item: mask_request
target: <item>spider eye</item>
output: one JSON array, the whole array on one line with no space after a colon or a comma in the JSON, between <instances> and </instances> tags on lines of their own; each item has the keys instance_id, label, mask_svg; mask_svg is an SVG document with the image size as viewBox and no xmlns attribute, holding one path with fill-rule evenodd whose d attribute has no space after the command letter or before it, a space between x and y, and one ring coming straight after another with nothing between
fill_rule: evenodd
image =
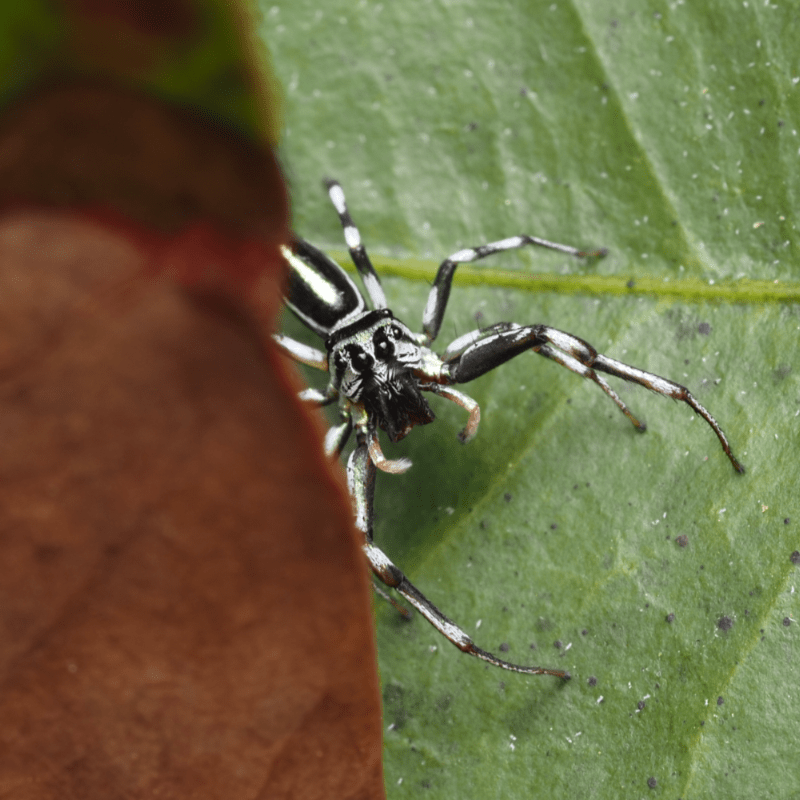
<instances>
[{"instance_id":1,"label":"spider eye","mask_svg":"<svg viewBox=\"0 0 800 800\"><path fill-rule=\"evenodd\" d=\"M364 372L371 368L374 362L373 357L360 349L356 349L351 355L351 363L353 368L358 372Z\"/></svg>"},{"instance_id":2,"label":"spider eye","mask_svg":"<svg viewBox=\"0 0 800 800\"><path fill-rule=\"evenodd\" d=\"M373 342L377 356L383 359L388 359L394 355L394 343L389 339L384 331L378 331L373 338Z\"/></svg>"},{"instance_id":3,"label":"spider eye","mask_svg":"<svg viewBox=\"0 0 800 800\"><path fill-rule=\"evenodd\" d=\"M401 329L396 325L389 327L393 337L398 340L402 338L403 333Z\"/></svg>"},{"instance_id":4,"label":"spider eye","mask_svg":"<svg viewBox=\"0 0 800 800\"><path fill-rule=\"evenodd\" d=\"M341 352L336 352L333 357L334 365L336 371L344 371L346 364L346 360Z\"/></svg>"}]
</instances>

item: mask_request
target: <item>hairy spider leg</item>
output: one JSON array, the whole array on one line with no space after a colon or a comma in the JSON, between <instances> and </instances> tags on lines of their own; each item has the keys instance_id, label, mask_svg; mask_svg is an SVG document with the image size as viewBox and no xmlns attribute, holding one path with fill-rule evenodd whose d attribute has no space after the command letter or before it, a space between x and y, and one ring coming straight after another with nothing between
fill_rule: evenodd
<instances>
[{"instance_id":1,"label":"hairy spider leg","mask_svg":"<svg viewBox=\"0 0 800 800\"><path fill-rule=\"evenodd\" d=\"M497 253L533 245L557 251L575 257L601 257L607 254L606 248L592 251L583 251L574 247L553 242L535 236L521 235L471 248L465 248L449 256L440 264L423 312L423 331L428 345L438 336L446 309L455 272L458 264L474 262Z\"/></svg>"},{"instance_id":2,"label":"hairy spider leg","mask_svg":"<svg viewBox=\"0 0 800 800\"><path fill-rule=\"evenodd\" d=\"M445 366L451 382L457 384L469 382L524 352L530 350L546 357L599 385L621 410L640 430L644 429L604 380L596 374L597 370L645 387L657 394L686 403L711 427L735 470L742 474L745 469L733 454L728 439L712 415L697 401L686 387L654 374L643 371L598 353L592 345L573 335L544 325L521 326L514 323L502 323L486 329L476 331L461 337L448 348L445 354Z\"/></svg>"},{"instance_id":3,"label":"hairy spider leg","mask_svg":"<svg viewBox=\"0 0 800 800\"><path fill-rule=\"evenodd\" d=\"M337 181L330 179L324 181L331 201L339 216L351 257L358 270L371 301L374 309L387 308L387 301L379 278L371 262L361 239L360 234L352 219L347 206L343 189Z\"/></svg>"},{"instance_id":4,"label":"hairy spider leg","mask_svg":"<svg viewBox=\"0 0 800 800\"><path fill-rule=\"evenodd\" d=\"M460 650L498 667L515 672L534 675L547 674L567 680L571 677L567 671L530 666L522 666L507 662L476 646L469 636L429 601L373 542L373 505L376 468L370 456L366 439L359 433L357 446L348 460L347 471L349 491L353 502L357 527L364 534L365 540L363 547L373 572L385 585L395 590L412 606L418 611L443 635Z\"/></svg>"}]
</instances>

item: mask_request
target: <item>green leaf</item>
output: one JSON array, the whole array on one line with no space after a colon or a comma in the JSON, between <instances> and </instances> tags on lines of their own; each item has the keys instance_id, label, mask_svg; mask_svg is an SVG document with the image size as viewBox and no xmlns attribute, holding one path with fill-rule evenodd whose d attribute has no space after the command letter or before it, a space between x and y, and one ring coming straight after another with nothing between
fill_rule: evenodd
<instances>
[{"instance_id":1,"label":"green leaf","mask_svg":"<svg viewBox=\"0 0 800 800\"><path fill-rule=\"evenodd\" d=\"M650 429L639 436L596 386L543 359L524 355L464 388L483 408L480 434L464 448L455 441L465 415L450 403L436 403L437 423L418 430L386 454L411 456L415 467L404 476L379 475L377 541L416 584L482 646L511 660L570 669L571 683L506 673L460 654L419 618L405 624L383 603L376 610L385 717L385 770L389 797L505 797L789 797L800 793L794 762L800 747L794 707L800 670L798 573L790 554L800 548L796 419L800 410L797 216L800 157L796 13L781 4L584 3L293 3L264 4L262 30L286 94L285 158L299 234L341 254L342 232L319 182L327 174L343 182L354 217L375 260L402 275L383 280L392 309L412 327L418 326L428 287L415 270L431 275L438 261L459 248L526 232L582 247L608 246L608 258L583 262L532 249L480 262L481 285L456 284L438 343L494 321L543 322L578 335L614 358L685 384L719 421L749 472L735 475L709 428L689 408L623 385L617 389ZM507 282L508 271L558 280Z\"/></svg>"}]
</instances>

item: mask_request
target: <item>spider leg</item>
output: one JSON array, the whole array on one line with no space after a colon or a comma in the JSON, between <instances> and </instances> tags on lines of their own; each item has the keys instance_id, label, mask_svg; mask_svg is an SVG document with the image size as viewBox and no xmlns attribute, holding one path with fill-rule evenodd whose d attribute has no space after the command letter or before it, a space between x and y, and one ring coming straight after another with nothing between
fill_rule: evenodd
<instances>
[{"instance_id":1,"label":"spider leg","mask_svg":"<svg viewBox=\"0 0 800 800\"><path fill-rule=\"evenodd\" d=\"M430 344L438 335L446 308L455 271L459 263L470 263L494 254L531 245L553 250L575 257L606 256L607 250L584 251L570 246L557 243L533 236L521 235L471 248L463 249L451 255L440 264L423 313L423 329L426 339L426 344Z\"/></svg>"},{"instance_id":2,"label":"spider leg","mask_svg":"<svg viewBox=\"0 0 800 800\"><path fill-rule=\"evenodd\" d=\"M376 467L371 458L365 438L359 434L359 443L349 458L347 467L348 485L354 507L357 527L364 533L365 539L363 548L373 572L385 585L395 590L412 606L418 611L443 635L460 650L501 668L527 674L544 674L556 676L566 680L570 677L568 672L538 667L529 667L517 665L504 661L476 646L467 634L433 605L404 575L379 548L373 544L373 507Z\"/></svg>"},{"instance_id":3,"label":"spider leg","mask_svg":"<svg viewBox=\"0 0 800 800\"><path fill-rule=\"evenodd\" d=\"M285 353L295 360L320 369L328 371L328 362L327 355L316 349L281 334L273 334L273 339ZM351 416L345 413L341 415L341 424L332 426L327 432L324 441L324 452L331 457L339 457L352 431L353 425ZM339 393L332 384L329 384L324 392L310 387L300 392L299 396L301 400L321 406L326 406L339 399Z\"/></svg>"},{"instance_id":4,"label":"spider leg","mask_svg":"<svg viewBox=\"0 0 800 800\"><path fill-rule=\"evenodd\" d=\"M333 426L327 430L324 440L324 451L326 455L331 458L338 458L351 434L353 427L352 418L348 415L343 415L341 423Z\"/></svg>"},{"instance_id":5,"label":"spider leg","mask_svg":"<svg viewBox=\"0 0 800 800\"><path fill-rule=\"evenodd\" d=\"M283 352L294 360L322 370L328 371L328 364L327 355L316 349L282 334L273 334L273 339ZM329 383L324 392L311 388L307 388L299 393L300 400L322 406L328 405L338 399L339 393L333 385Z\"/></svg>"},{"instance_id":6,"label":"spider leg","mask_svg":"<svg viewBox=\"0 0 800 800\"><path fill-rule=\"evenodd\" d=\"M481 416L479 404L472 398L465 394L450 387L437 384L424 384L419 387L425 391L430 391L455 403L466 410L469 415L467 423L463 429L459 432L458 437L459 441L463 444L471 440L476 435L479 425Z\"/></svg>"},{"instance_id":7,"label":"spider leg","mask_svg":"<svg viewBox=\"0 0 800 800\"><path fill-rule=\"evenodd\" d=\"M412 618L411 612L399 603L386 592L383 590L373 582L372 587L376 594L391 605L401 615L403 619L408 620Z\"/></svg>"},{"instance_id":8,"label":"spider leg","mask_svg":"<svg viewBox=\"0 0 800 800\"><path fill-rule=\"evenodd\" d=\"M308 388L302 391L298 394L299 398L305 402L312 403L320 407L329 405L338 399L338 391L329 385L324 392L314 388Z\"/></svg>"},{"instance_id":9,"label":"spider leg","mask_svg":"<svg viewBox=\"0 0 800 800\"><path fill-rule=\"evenodd\" d=\"M357 268L374 308L378 309L387 308L386 298L378 276L361 241L360 233L354 223L347 207L345 196L341 185L335 180L328 179L324 182L328 192L329 196L339 216L344 232L345 240L354 263Z\"/></svg>"},{"instance_id":10,"label":"spider leg","mask_svg":"<svg viewBox=\"0 0 800 800\"><path fill-rule=\"evenodd\" d=\"M307 365L324 371L328 371L328 359L326 354L316 348L306 345L280 333L275 333L272 338L279 347L290 357L294 360Z\"/></svg>"},{"instance_id":11,"label":"spider leg","mask_svg":"<svg viewBox=\"0 0 800 800\"><path fill-rule=\"evenodd\" d=\"M687 403L711 427L736 471L742 473L744 468L733 454L728 439L712 415L697 401L686 387L664 378L638 369L600 354L588 343L573 335L544 325L520 326L513 323L504 323L460 338L457 342L464 343L445 359L445 367L452 383L467 383L527 350L532 350L591 380L601 387L620 409L641 430L645 429L597 372L603 372L640 385L658 394Z\"/></svg>"},{"instance_id":12,"label":"spider leg","mask_svg":"<svg viewBox=\"0 0 800 800\"><path fill-rule=\"evenodd\" d=\"M375 466L382 471L394 474L401 474L407 471L412 465L411 460L407 458L393 459L386 458L381 448L377 432L378 431L372 430L366 434L366 441L370 459Z\"/></svg>"},{"instance_id":13,"label":"spider leg","mask_svg":"<svg viewBox=\"0 0 800 800\"><path fill-rule=\"evenodd\" d=\"M620 410L631 422L638 431L645 432L647 427L645 423L639 421L607 382L593 370L570 356L562 353L548 345L544 345L536 352L550 359L579 375L593 381L604 391Z\"/></svg>"}]
</instances>

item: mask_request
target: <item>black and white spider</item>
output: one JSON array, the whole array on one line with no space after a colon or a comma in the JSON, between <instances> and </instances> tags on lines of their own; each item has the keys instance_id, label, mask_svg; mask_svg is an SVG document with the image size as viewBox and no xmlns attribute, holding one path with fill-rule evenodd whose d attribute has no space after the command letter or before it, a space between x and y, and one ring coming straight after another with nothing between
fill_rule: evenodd
<instances>
[{"instance_id":1,"label":"black and white spider","mask_svg":"<svg viewBox=\"0 0 800 800\"><path fill-rule=\"evenodd\" d=\"M373 572L384 584L398 592L456 647L496 666L523 673L570 677L565 671L515 665L477 647L467 634L433 605L373 542L373 504L376 469L399 474L411 466L409 459L386 459L379 444L378 429L385 431L392 443L404 438L414 426L433 422L434 414L422 393L426 391L452 401L468 411L467 424L459 434L460 442L468 442L477 432L481 414L478 403L452 386L471 381L525 351L533 351L596 383L639 430L646 430L598 372L602 372L645 387L657 393L686 403L711 426L736 471L745 471L732 452L725 434L710 413L681 385L599 354L591 345L574 335L540 324L530 325L502 322L460 336L439 355L430 348L441 327L456 267L500 252L535 245L578 257L604 255L603 250L590 253L535 237L523 235L459 251L445 259L439 267L423 313L423 333L415 334L388 309L384 292L348 210L340 183L330 180L325 185L340 219L349 251L370 299L372 310L350 277L328 256L301 238L283 249L289 272L285 303L312 331L324 338L326 353L277 333L274 339L293 359L331 373L325 392L309 388L300 394L303 399L322 406L338 401L341 423L330 428L325 439L325 451L332 456L339 454L355 428L356 446L347 463L348 483L358 528L365 534L364 550Z\"/></svg>"}]
</instances>

